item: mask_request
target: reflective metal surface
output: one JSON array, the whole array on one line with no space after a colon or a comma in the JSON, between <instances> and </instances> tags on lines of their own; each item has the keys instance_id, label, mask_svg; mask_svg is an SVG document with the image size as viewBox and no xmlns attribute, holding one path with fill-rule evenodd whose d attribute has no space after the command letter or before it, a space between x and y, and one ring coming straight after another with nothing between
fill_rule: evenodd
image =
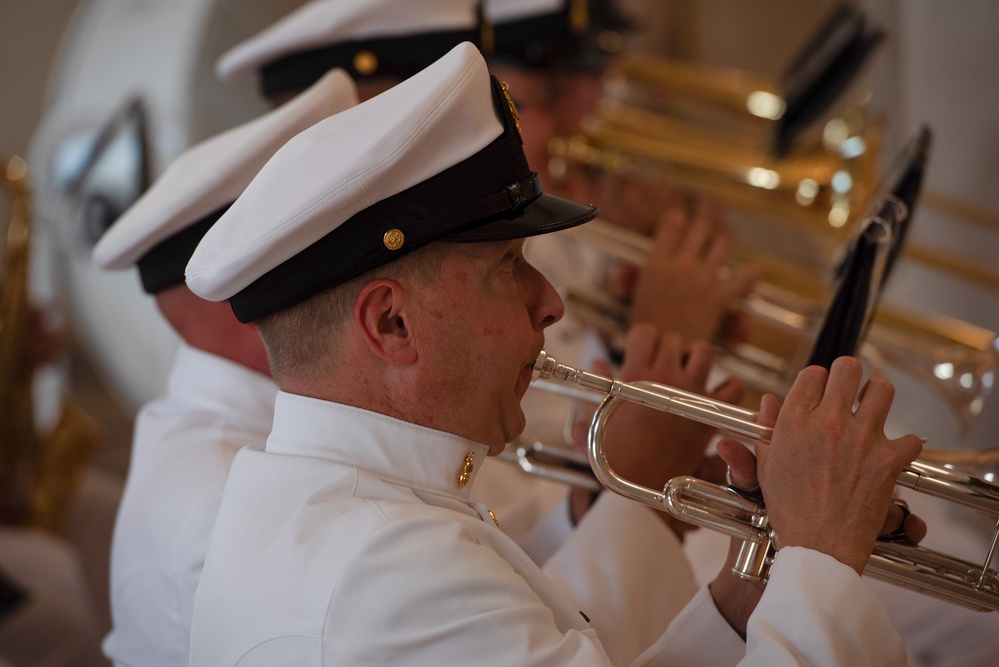
<instances>
[{"instance_id":1,"label":"reflective metal surface","mask_svg":"<svg viewBox=\"0 0 999 667\"><path fill-rule=\"evenodd\" d=\"M600 392L605 396L593 418L589 434L589 458L594 474L604 486L622 495L666 511L678 519L716 530L746 543L739 557L736 574L748 578L766 578L779 539L769 527L765 507L733 490L689 477L674 478L661 491L638 485L617 475L608 463L602 439L607 422L622 401L633 402L713 426L725 435L749 442L770 440L772 429L755 423L754 412L651 382L627 383L563 365L542 351L535 365L535 379L556 379ZM990 568L999 538L999 486L961 472L917 460L905 467L896 484L994 516L998 520L990 552L981 566L909 545L877 542L864 574L980 611L999 611L999 574Z\"/></svg>"}]
</instances>

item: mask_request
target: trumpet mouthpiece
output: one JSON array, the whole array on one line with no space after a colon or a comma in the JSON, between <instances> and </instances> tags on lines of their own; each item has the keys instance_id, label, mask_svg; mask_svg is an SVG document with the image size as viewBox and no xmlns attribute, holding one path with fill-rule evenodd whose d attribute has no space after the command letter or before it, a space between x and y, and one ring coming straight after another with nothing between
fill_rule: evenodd
<instances>
[{"instance_id":1,"label":"trumpet mouthpiece","mask_svg":"<svg viewBox=\"0 0 999 667\"><path fill-rule=\"evenodd\" d=\"M543 349L535 362L532 377L532 382L541 379L547 379L551 377L558 364L555 358L549 356Z\"/></svg>"}]
</instances>

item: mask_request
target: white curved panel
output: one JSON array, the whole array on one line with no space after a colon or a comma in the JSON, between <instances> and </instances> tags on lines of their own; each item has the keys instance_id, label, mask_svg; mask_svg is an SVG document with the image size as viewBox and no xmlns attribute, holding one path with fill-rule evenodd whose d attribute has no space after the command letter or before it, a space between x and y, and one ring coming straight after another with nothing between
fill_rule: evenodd
<instances>
[{"instance_id":1,"label":"white curved panel","mask_svg":"<svg viewBox=\"0 0 999 667\"><path fill-rule=\"evenodd\" d=\"M219 54L301 4L301 0L92 0L82 4L68 27L56 59L44 117L33 138L30 152L36 215L32 287L38 300L61 303L90 357L126 407L134 409L161 391L178 340L159 315L151 298L142 293L135 272L102 272L90 263L90 251L100 232L115 216L98 208L108 202L112 212L126 207L139 193L134 178L141 172L130 139L144 133L148 176L154 179L185 147L262 113L267 108L250 81L241 86L223 85L214 79L213 66ZM144 114L145 130L124 122L118 143L108 147L99 166L89 172L76 193L71 188L103 128L133 100L138 100Z\"/></svg>"}]
</instances>

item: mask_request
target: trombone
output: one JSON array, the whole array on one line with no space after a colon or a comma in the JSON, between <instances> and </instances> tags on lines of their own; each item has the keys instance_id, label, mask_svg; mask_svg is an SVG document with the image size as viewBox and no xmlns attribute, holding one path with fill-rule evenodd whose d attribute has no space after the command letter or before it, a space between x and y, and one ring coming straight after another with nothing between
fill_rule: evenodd
<instances>
[{"instance_id":1,"label":"trombone","mask_svg":"<svg viewBox=\"0 0 999 667\"><path fill-rule=\"evenodd\" d=\"M881 304L864 341L857 352L876 368L892 365L925 383L948 403L962 431L966 431L980 412L990 391L999 357L999 338L996 333L975 325L939 314L909 311ZM751 260L763 267L764 279L752 294L734 303L734 310L767 328L774 338L796 340L811 339L820 319L818 303L825 289L815 276L774 258L752 256ZM798 367L784 354L777 354L762 346L724 343L718 365L763 391L784 395L791 379L791 370ZM651 238L598 219L563 233L586 245L600 249L610 257L639 266L644 264L651 247ZM628 318L620 301L602 292L574 287L567 290L565 300L569 309L619 348Z\"/></svg>"},{"instance_id":2,"label":"trombone","mask_svg":"<svg viewBox=\"0 0 999 667\"><path fill-rule=\"evenodd\" d=\"M606 423L624 400L714 426L724 435L745 441L770 440L772 429L755 423L756 412L653 382L627 383L567 366L542 352L535 363L534 380L553 379L597 391L605 396L593 417L589 433L588 456L593 473L602 485L619 494L667 512L680 520L711 529L744 541L733 570L738 576L751 580L766 580L776 550L775 537L762 504L731 489L690 477L672 478L661 491L638 485L617 475L608 463L603 440ZM982 566L919 547L900 543L876 542L864 574L979 611L999 611L999 574L990 568L999 543L999 486L964 473L917 460L906 466L896 481L898 485L983 512L998 519L991 547Z\"/></svg>"}]
</instances>

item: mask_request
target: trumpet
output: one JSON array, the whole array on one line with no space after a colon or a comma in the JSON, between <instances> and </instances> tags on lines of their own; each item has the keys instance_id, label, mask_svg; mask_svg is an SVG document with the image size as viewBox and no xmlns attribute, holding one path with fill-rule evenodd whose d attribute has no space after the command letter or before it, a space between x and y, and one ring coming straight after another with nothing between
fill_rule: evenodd
<instances>
[{"instance_id":1,"label":"trumpet","mask_svg":"<svg viewBox=\"0 0 999 667\"><path fill-rule=\"evenodd\" d=\"M534 381L553 379L591 389L605 395L592 419L588 441L588 459L593 472L602 485L619 494L668 513L680 520L721 532L744 542L733 570L738 576L751 580L766 580L777 547L763 504L739 492L690 477L672 478L661 491L638 485L619 476L608 463L603 440L608 420L624 400L714 426L724 435L745 441L769 441L773 429L755 423L756 412L653 382L627 383L567 366L542 352L535 363ZM877 541L864 574L978 611L999 611L999 574L990 568L999 543L999 486L961 472L917 460L906 466L895 484L985 513L998 520L991 547L982 566L912 545Z\"/></svg>"}]
</instances>

